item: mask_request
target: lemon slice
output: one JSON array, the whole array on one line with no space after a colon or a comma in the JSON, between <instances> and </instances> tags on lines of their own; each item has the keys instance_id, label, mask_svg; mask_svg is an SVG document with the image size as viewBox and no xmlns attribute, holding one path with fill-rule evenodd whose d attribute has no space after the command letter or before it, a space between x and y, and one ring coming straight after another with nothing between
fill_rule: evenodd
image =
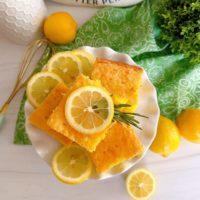
<instances>
[{"instance_id":1,"label":"lemon slice","mask_svg":"<svg viewBox=\"0 0 200 200\"><path fill-rule=\"evenodd\" d=\"M74 129L81 133L87 134L91 134L98 133L104 130L111 122L113 118L114 112L114 107L112 99L107 91L102 88L93 86L86 86L78 89L71 93L66 102L65 111L65 115L68 122Z\"/></svg>"},{"instance_id":2,"label":"lemon slice","mask_svg":"<svg viewBox=\"0 0 200 200\"><path fill-rule=\"evenodd\" d=\"M95 63L95 59L91 54L86 51L82 50L75 50L71 52L75 55L81 60L82 64L83 74L89 76L90 76L93 69L94 63Z\"/></svg>"},{"instance_id":3,"label":"lemon slice","mask_svg":"<svg viewBox=\"0 0 200 200\"><path fill-rule=\"evenodd\" d=\"M38 73L33 76L32 76L27 85L27 89L26 91L28 99L30 102L34 107L38 107L43 101L54 87L59 83L63 82L61 78L57 75L53 73L49 72L41 72L39 73Z\"/></svg>"},{"instance_id":4,"label":"lemon slice","mask_svg":"<svg viewBox=\"0 0 200 200\"><path fill-rule=\"evenodd\" d=\"M138 200L147 200L154 194L156 186L156 182L154 176L148 171L144 169L138 169L129 174L126 180L126 187L129 194L133 199Z\"/></svg>"},{"instance_id":5,"label":"lemon slice","mask_svg":"<svg viewBox=\"0 0 200 200\"><path fill-rule=\"evenodd\" d=\"M82 65L80 59L75 55L70 52L60 52L62 53L57 53L51 57L47 64L47 70L55 73L61 77L67 85L73 83L78 75L78 74L82 72Z\"/></svg>"},{"instance_id":6,"label":"lemon slice","mask_svg":"<svg viewBox=\"0 0 200 200\"><path fill-rule=\"evenodd\" d=\"M54 156L52 162L52 169L56 177L61 181L65 183L72 184L77 184L81 183L87 179L90 175L92 171L92 164L87 152L83 149L77 145L72 145L66 146L60 149Z\"/></svg>"}]
</instances>

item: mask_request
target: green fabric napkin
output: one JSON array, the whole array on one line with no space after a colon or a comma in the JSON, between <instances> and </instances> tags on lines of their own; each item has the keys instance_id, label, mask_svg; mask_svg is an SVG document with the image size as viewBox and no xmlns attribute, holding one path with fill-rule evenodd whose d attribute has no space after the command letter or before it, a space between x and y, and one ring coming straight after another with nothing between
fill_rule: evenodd
<instances>
[{"instance_id":1,"label":"green fabric napkin","mask_svg":"<svg viewBox=\"0 0 200 200\"><path fill-rule=\"evenodd\" d=\"M161 110L161 114L174 120L177 115L184 109L190 107L200 107L200 64L194 65L190 64L188 60L184 59L183 55L179 55L171 54L167 47L167 44L162 44L156 39L160 32L159 28L155 25L155 14L160 5L159 0L146 0L136 6L125 8L105 8L101 10L91 19L79 29L78 34L74 42L70 45L56 46L57 51L62 51L74 49L83 46L92 46L94 47L107 46L117 51L129 54L135 62L142 66L146 71L151 80L157 89L159 105ZM24 105L26 98L24 95L20 108L16 125L14 144L30 144L25 128ZM49 49L47 49L41 59L37 66L37 72L46 63L51 55Z\"/></svg>"}]
</instances>

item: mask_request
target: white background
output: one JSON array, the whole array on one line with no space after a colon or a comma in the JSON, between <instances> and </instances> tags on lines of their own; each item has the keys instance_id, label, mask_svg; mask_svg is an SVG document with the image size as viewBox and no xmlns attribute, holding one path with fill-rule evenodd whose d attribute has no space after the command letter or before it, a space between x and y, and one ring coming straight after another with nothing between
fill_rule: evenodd
<instances>
[{"instance_id":1,"label":"white background","mask_svg":"<svg viewBox=\"0 0 200 200\"><path fill-rule=\"evenodd\" d=\"M88 181L80 185L71 186L62 184L54 178L49 167L38 157L32 146L20 146L12 144L16 118L22 92L15 98L7 114L7 121L0 133L0 200L87 200L128 200L130 199L125 189L125 180L126 174L121 175L113 178L101 181ZM159 200L200 200L200 145L189 143L182 139L180 149L168 158L163 158L155 154L148 152L146 156L135 168L145 167L155 174L157 182L157 189L155 195L152 199ZM0 104L2 104L8 95L13 86L16 75L19 68L19 64L25 48L20 46L15 45L0 36ZM96 9L80 8L73 8L53 3L47 3L49 12L67 10L73 15L80 25L96 13Z\"/></svg>"}]
</instances>

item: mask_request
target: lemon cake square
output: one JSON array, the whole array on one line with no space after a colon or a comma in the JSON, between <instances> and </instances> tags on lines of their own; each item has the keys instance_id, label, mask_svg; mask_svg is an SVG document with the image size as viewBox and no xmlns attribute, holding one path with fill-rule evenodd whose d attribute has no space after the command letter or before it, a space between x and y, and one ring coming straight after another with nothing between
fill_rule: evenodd
<instances>
[{"instance_id":1,"label":"lemon cake square","mask_svg":"<svg viewBox=\"0 0 200 200\"><path fill-rule=\"evenodd\" d=\"M82 75L80 75L74 85L70 88L70 92L67 92L65 96L64 96L62 100L57 107L53 112L50 117L48 121L48 125L54 130L58 132L72 141L78 144L83 147L88 151L91 152L95 150L97 145L106 137L107 129L99 133L88 135L90 134L83 134L77 131L69 125L68 121L66 120L65 113L65 107L66 101L71 92L72 92L77 89L84 86L91 86L89 85L96 86L100 86L100 82L91 80L87 77Z\"/></svg>"},{"instance_id":2,"label":"lemon cake square","mask_svg":"<svg viewBox=\"0 0 200 200\"><path fill-rule=\"evenodd\" d=\"M143 69L137 66L134 66L123 63L100 58L97 58L92 73L91 77L95 80L96 79L100 80L103 87L104 87L113 95L113 99L117 99L119 104L120 103L127 103L131 105L132 107L132 111L136 108L138 100L138 96L140 87L142 82Z\"/></svg>"},{"instance_id":3,"label":"lemon cake square","mask_svg":"<svg viewBox=\"0 0 200 200\"><path fill-rule=\"evenodd\" d=\"M47 133L51 136L57 140L61 143L65 145L67 145L71 143L71 141L66 137L50 128L47 124L47 121L50 116L55 108L56 108L65 94L67 93L68 89L65 85L61 83L62 84L58 84L50 93L39 107L31 114L29 118L29 122L36 127L42 130L46 133Z\"/></svg>"},{"instance_id":4,"label":"lemon cake square","mask_svg":"<svg viewBox=\"0 0 200 200\"><path fill-rule=\"evenodd\" d=\"M112 125L109 129L106 137L97 147L95 151L90 154L93 162L98 173L101 173L126 160L130 159L139 155L143 152L143 146L138 137L131 126L126 125L122 123L116 122L112 124Z\"/></svg>"}]
</instances>

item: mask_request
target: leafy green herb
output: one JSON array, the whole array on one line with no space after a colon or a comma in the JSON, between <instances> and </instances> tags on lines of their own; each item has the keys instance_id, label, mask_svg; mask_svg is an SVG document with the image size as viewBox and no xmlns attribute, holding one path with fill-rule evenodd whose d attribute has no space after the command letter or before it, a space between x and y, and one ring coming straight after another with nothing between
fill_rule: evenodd
<instances>
[{"instance_id":1,"label":"leafy green herb","mask_svg":"<svg viewBox=\"0 0 200 200\"><path fill-rule=\"evenodd\" d=\"M122 112L121 110L118 109L125 107L123 108L128 107L129 107L132 105L126 104L117 104L119 105L115 105L114 115L113 120L124 123L130 125L132 125L136 127L141 130L143 129L139 126L139 121L134 118L134 116L137 116L147 118L149 118L145 116L137 113L126 112Z\"/></svg>"},{"instance_id":2,"label":"leafy green herb","mask_svg":"<svg viewBox=\"0 0 200 200\"><path fill-rule=\"evenodd\" d=\"M162 30L161 39L169 43L172 52L176 52L183 53L185 57L190 58L193 63L200 63L200 0L165 0L158 13L159 20L159 24Z\"/></svg>"}]
</instances>

